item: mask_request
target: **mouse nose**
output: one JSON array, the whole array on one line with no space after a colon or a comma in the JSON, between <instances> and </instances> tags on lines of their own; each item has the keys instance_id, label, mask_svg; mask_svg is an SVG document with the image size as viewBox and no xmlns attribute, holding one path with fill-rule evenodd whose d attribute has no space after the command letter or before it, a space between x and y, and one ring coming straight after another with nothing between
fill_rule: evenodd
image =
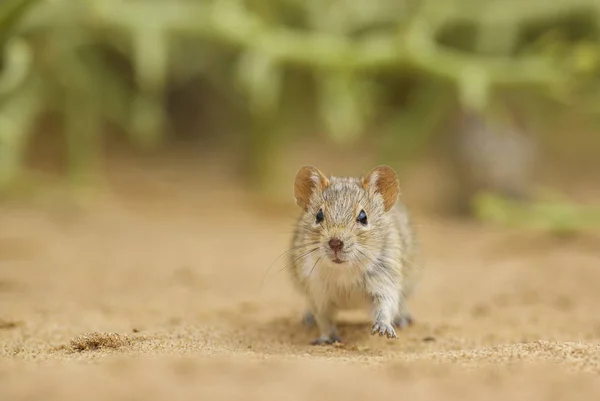
<instances>
[{"instance_id":1,"label":"mouse nose","mask_svg":"<svg viewBox=\"0 0 600 401\"><path fill-rule=\"evenodd\" d=\"M339 251L343 248L343 244L344 245L342 241L336 238L332 238L328 243L331 249L335 251Z\"/></svg>"}]
</instances>

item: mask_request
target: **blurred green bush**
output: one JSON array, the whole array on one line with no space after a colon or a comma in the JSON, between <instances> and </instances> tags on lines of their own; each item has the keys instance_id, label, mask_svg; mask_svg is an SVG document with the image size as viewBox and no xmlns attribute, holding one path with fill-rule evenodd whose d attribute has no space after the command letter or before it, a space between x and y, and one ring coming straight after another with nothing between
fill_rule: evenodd
<instances>
[{"instance_id":1,"label":"blurred green bush","mask_svg":"<svg viewBox=\"0 0 600 401\"><path fill-rule=\"evenodd\" d=\"M125 134L136 147L158 147L174 128L164 103L169 88L202 77L227 101L245 141L245 169L258 185L268 178L280 141L290 135L286 122L310 124L314 119L333 142L352 143L376 127L384 160L408 160L431 142L451 113L476 114L487 121L505 113L510 98L531 99L516 105L520 113L542 122L541 132L549 128L556 110L574 108L594 119L598 113L599 27L600 2L592 0L527 0L444 0L197 0L5 0L0 3L0 40L3 64L0 75L0 188L6 188L23 173L23 156L29 147L35 118L48 110L61 116L70 177L76 183L95 174L107 122Z\"/></svg>"}]
</instances>

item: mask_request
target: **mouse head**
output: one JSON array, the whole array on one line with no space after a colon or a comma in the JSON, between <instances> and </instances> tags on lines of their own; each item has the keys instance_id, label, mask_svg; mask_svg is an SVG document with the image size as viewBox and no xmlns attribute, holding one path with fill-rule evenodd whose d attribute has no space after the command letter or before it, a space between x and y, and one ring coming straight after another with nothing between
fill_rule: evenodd
<instances>
[{"instance_id":1,"label":"mouse head","mask_svg":"<svg viewBox=\"0 0 600 401\"><path fill-rule=\"evenodd\" d=\"M391 224L387 213L395 204L399 195L399 185L396 173L389 166L378 166L360 178L327 177L313 166L304 166L298 172L295 179L294 191L296 202L303 210L303 215L299 223L304 234L304 242L318 244L321 256L339 264L374 262L379 255L385 232Z\"/></svg>"}]
</instances>

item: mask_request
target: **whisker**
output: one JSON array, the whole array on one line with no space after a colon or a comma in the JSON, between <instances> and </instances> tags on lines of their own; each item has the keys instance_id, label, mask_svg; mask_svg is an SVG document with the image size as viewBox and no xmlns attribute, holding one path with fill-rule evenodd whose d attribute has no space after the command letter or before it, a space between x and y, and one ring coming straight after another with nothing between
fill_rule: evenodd
<instances>
[{"instance_id":1,"label":"whisker","mask_svg":"<svg viewBox=\"0 0 600 401\"><path fill-rule=\"evenodd\" d=\"M319 249L319 247L315 247L317 248L314 248L296 258L282 268L276 273L274 274L278 274L280 273L289 267L293 265L298 261L306 258Z\"/></svg>"},{"instance_id":2,"label":"whisker","mask_svg":"<svg viewBox=\"0 0 600 401\"><path fill-rule=\"evenodd\" d=\"M265 273L262 280L263 281L266 276L276 263L277 261L291 252L295 251L296 250L319 244L318 240L313 242L301 244L292 247L284 252L275 259L269 267Z\"/></svg>"},{"instance_id":3,"label":"whisker","mask_svg":"<svg viewBox=\"0 0 600 401\"><path fill-rule=\"evenodd\" d=\"M277 257L273 263L274 263L282 257L291 252L305 247L312 246L319 244L319 241L312 241L314 242L305 243L294 246L290 248Z\"/></svg>"},{"instance_id":4,"label":"whisker","mask_svg":"<svg viewBox=\"0 0 600 401\"><path fill-rule=\"evenodd\" d=\"M401 263L405 264L410 267L421 268L421 264L417 261L412 261L408 259L404 258L403 257ZM374 252L379 252L380 250L379 249L365 244L361 244L361 247L365 248ZM368 256L358 249L355 249L359 252L364 256L366 257ZM368 259L370 262L375 264L378 262L371 260L373 259Z\"/></svg>"},{"instance_id":5,"label":"whisker","mask_svg":"<svg viewBox=\"0 0 600 401\"><path fill-rule=\"evenodd\" d=\"M355 250L366 259L367 259L367 261L371 263L376 264L376 262L371 258L359 249L357 249Z\"/></svg>"},{"instance_id":6,"label":"whisker","mask_svg":"<svg viewBox=\"0 0 600 401\"><path fill-rule=\"evenodd\" d=\"M375 268L379 268L381 263L378 259L374 259L369 256L363 252L357 249L357 250L362 256L364 258Z\"/></svg>"},{"instance_id":7,"label":"whisker","mask_svg":"<svg viewBox=\"0 0 600 401\"><path fill-rule=\"evenodd\" d=\"M317 260L313 266L308 276L309 277L311 276L315 268L319 262L323 259L324 255L323 255L318 259Z\"/></svg>"}]
</instances>

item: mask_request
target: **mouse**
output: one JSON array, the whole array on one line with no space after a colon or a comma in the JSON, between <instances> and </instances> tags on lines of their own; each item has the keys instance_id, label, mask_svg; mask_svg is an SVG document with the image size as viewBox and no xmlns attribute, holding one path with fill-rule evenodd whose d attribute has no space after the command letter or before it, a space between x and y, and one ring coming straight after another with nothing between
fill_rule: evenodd
<instances>
[{"instance_id":1,"label":"mouse","mask_svg":"<svg viewBox=\"0 0 600 401\"><path fill-rule=\"evenodd\" d=\"M342 343L335 321L337 313L341 311L362 309L368 311L372 320L371 334L393 339L398 338L396 331L406 328L414 323L407 304L416 287L422 272L422 264L417 262L419 247L406 205L400 201L400 188L397 174L393 168L383 165L374 168L358 177L343 177L327 176L314 166L307 165L300 168L294 179L294 199L302 212L296 223L289 255L291 280L294 287L306 300L306 310L303 317L304 324L318 327L319 337L310 342L315 345Z\"/></svg>"}]
</instances>

